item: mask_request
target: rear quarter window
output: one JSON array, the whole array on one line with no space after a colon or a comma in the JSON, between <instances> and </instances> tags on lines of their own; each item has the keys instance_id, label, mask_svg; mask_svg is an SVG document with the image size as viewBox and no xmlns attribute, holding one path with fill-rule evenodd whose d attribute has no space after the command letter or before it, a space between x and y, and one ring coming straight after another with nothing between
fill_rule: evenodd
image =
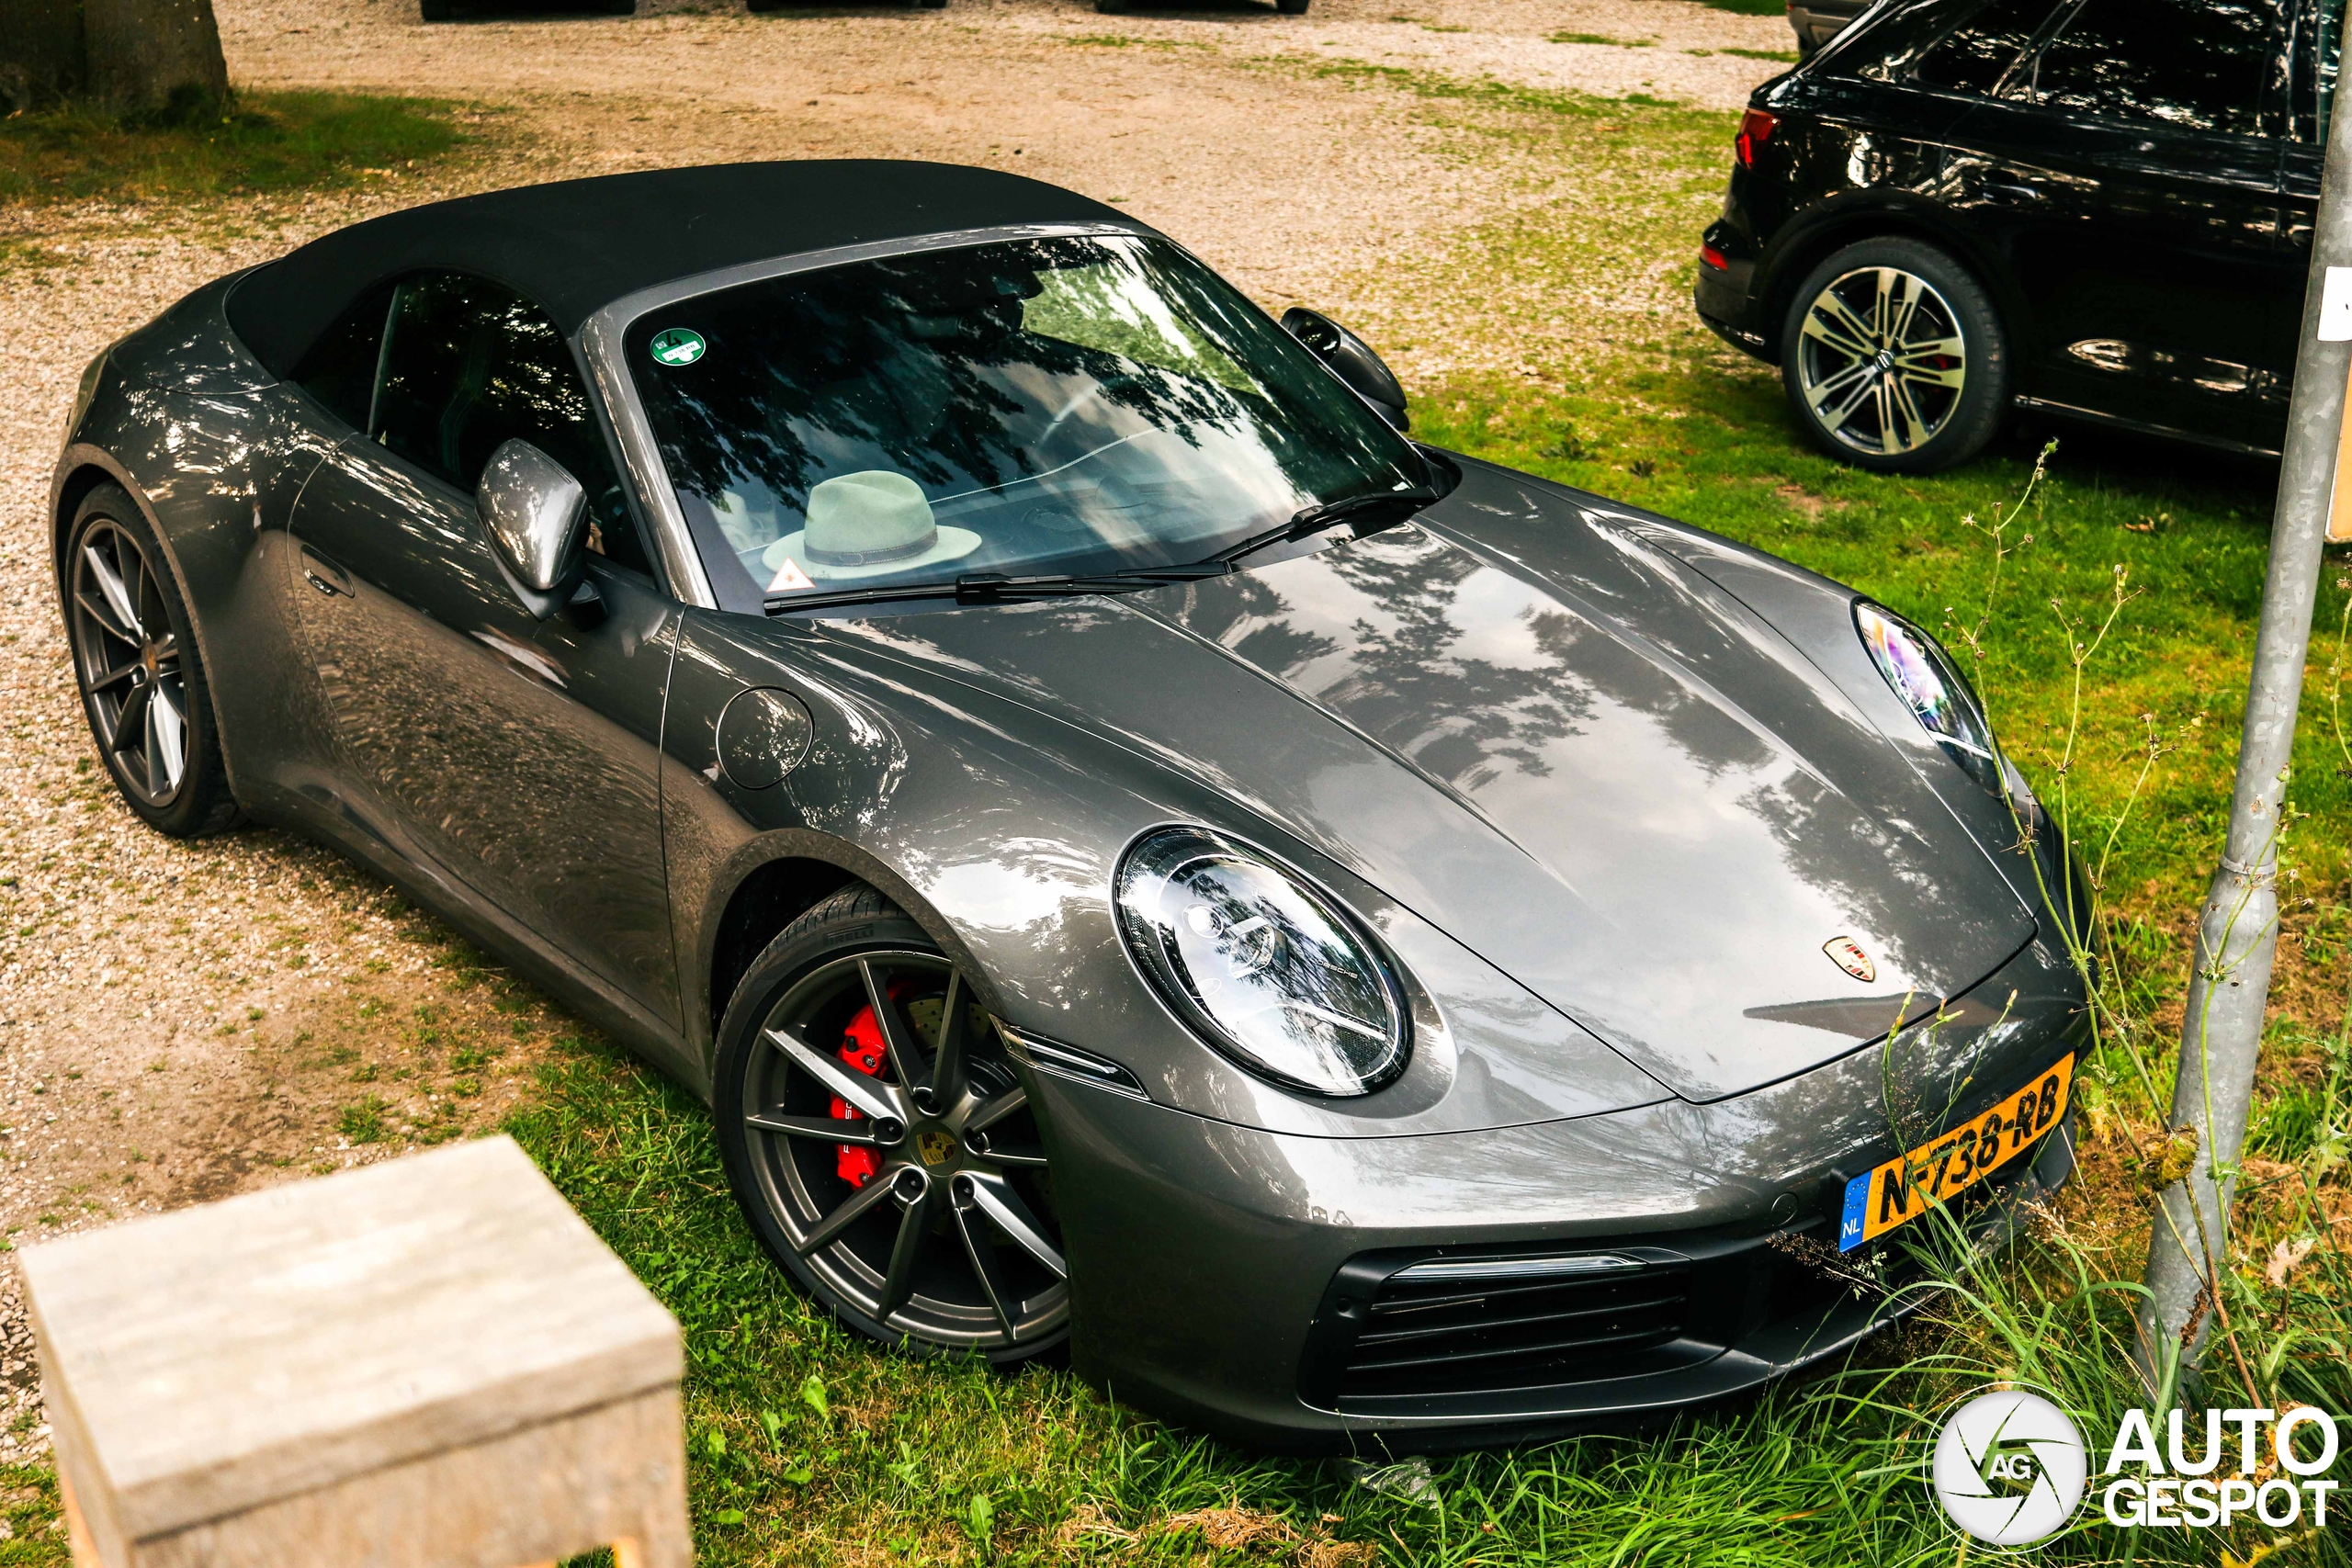
<instances>
[{"instance_id":1,"label":"rear quarter window","mask_svg":"<svg viewBox=\"0 0 2352 1568\"><path fill-rule=\"evenodd\" d=\"M1920 52L1911 73L1912 80L1923 86L1975 96L1989 96L2032 41L2053 10L2052 0L1989 0Z\"/></svg>"}]
</instances>

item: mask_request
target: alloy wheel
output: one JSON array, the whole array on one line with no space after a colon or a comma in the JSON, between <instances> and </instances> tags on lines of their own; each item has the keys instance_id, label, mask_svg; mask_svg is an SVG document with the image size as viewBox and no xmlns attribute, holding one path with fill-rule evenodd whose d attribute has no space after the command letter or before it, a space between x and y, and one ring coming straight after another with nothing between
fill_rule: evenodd
<instances>
[{"instance_id":1,"label":"alloy wheel","mask_svg":"<svg viewBox=\"0 0 2352 1568\"><path fill-rule=\"evenodd\" d=\"M933 1347L1001 1354L1059 1336L1068 1323L1069 1293L1047 1165L1034 1115L992 1027L955 967L940 953L895 949L846 956L823 964L793 984L773 1008L745 1064L741 1106L755 1181L801 1264L883 1330ZM877 1056L861 1056L852 1031L881 1043Z\"/></svg>"},{"instance_id":2,"label":"alloy wheel","mask_svg":"<svg viewBox=\"0 0 2352 1568\"><path fill-rule=\"evenodd\" d=\"M187 773L188 710L180 648L164 605L153 563L128 530L101 517L82 532L72 564L72 640L80 681L98 739L123 786L147 806L162 808L176 796Z\"/></svg>"},{"instance_id":3,"label":"alloy wheel","mask_svg":"<svg viewBox=\"0 0 2352 1568\"><path fill-rule=\"evenodd\" d=\"M1917 451L1944 429L1959 408L1966 382L1966 348L1953 307L1933 285L1915 274L1893 266L1871 266L1846 273L1824 287L1804 312L1798 346L1800 392L1812 416L1839 443L1859 451L1889 457Z\"/></svg>"}]
</instances>

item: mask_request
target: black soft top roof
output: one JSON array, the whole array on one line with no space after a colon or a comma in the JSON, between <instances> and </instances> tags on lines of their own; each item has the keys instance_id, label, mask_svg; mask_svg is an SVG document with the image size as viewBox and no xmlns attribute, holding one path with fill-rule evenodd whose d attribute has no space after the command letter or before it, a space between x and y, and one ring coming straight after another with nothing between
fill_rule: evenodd
<instances>
[{"instance_id":1,"label":"black soft top roof","mask_svg":"<svg viewBox=\"0 0 2352 1568\"><path fill-rule=\"evenodd\" d=\"M1048 184L992 170L941 164L869 160L811 160L726 164L623 174L513 188L415 207L328 233L238 281L226 305L232 329L276 375L289 376L310 346L358 295L386 278L419 269L444 268L482 276L514 288L548 310L567 337L599 308L639 288L707 271L818 250L1001 225L1102 222L1141 228L1115 209Z\"/></svg>"}]
</instances>

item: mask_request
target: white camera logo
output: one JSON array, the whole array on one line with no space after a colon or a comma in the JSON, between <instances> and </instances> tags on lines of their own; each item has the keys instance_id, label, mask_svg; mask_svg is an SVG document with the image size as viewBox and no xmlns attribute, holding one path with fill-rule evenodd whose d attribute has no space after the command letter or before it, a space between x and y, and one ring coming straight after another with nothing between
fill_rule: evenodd
<instances>
[{"instance_id":1,"label":"white camera logo","mask_svg":"<svg viewBox=\"0 0 2352 1568\"><path fill-rule=\"evenodd\" d=\"M1932 1453L1929 1482L1939 1504L1955 1527L1977 1540L1996 1546L2025 1546L2056 1533L2073 1517L2085 1491L2087 1465L2085 1444L2071 1419L2049 1399L2025 1389L2007 1389L1981 1393L1962 1403L1948 1416Z\"/></svg>"}]
</instances>

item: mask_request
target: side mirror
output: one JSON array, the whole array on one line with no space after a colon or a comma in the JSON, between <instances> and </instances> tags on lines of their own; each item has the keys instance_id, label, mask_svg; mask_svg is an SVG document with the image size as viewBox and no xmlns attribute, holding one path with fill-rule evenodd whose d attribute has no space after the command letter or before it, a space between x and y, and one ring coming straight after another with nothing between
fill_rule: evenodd
<instances>
[{"instance_id":1,"label":"side mirror","mask_svg":"<svg viewBox=\"0 0 2352 1568\"><path fill-rule=\"evenodd\" d=\"M1321 313L1295 306L1283 313L1280 323L1351 389L1371 403L1399 432L1409 430L1407 399L1396 376L1366 342Z\"/></svg>"},{"instance_id":2,"label":"side mirror","mask_svg":"<svg viewBox=\"0 0 2352 1568\"><path fill-rule=\"evenodd\" d=\"M479 480L475 499L500 563L518 598L537 619L546 620L568 601L583 568L588 502L583 487L564 467L533 444L510 438L494 450Z\"/></svg>"}]
</instances>

